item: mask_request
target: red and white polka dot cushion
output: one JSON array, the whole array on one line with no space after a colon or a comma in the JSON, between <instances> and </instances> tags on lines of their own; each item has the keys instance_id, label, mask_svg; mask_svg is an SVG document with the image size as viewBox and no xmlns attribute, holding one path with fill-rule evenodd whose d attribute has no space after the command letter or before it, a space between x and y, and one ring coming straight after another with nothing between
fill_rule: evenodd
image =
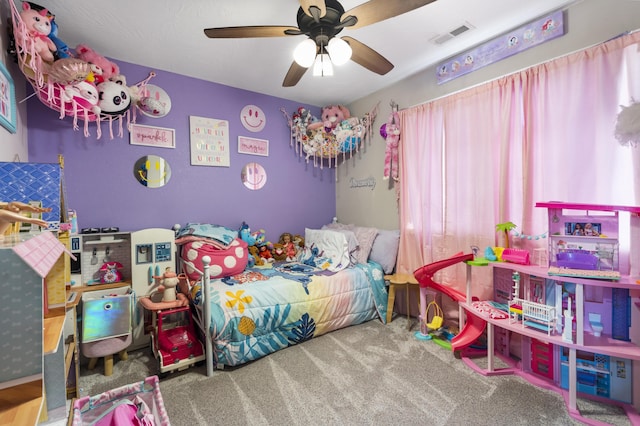
<instances>
[{"instance_id":1,"label":"red and white polka dot cushion","mask_svg":"<svg viewBox=\"0 0 640 426\"><path fill-rule=\"evenodd\" d=\"M200 279L200 273L204 268L202 260L203 256L209 256L211 259L209 274L211 278L217 278L224 277L240 273L246 268L248 259L248 247L246 242L236 237L227 249L220 249L215 246L202 241L195 241L184 244L181 249L181 256L184 266L184 271L190 279L195 280Z\"/></svg>"}]
</instances>

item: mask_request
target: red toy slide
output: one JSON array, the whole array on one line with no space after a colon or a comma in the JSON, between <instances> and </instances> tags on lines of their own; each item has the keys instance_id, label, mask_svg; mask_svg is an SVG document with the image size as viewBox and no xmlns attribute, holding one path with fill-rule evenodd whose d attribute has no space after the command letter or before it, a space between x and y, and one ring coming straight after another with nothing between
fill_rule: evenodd
<instances>
[{"instance_id":1,"label":"red toy slide","mask_svg":"<svg viewBox=\"0 0 640 426\"><path fill-rule=\"evenodd\" d=\"M441 292L457 302L466 301L466 295L458 290L439 284L433 281L432 277L439 270L457 263L473 260L473 254L464 254L460 253L450 258L438 261L424 266L414 271L414 276L418 281L421 288L429 287ZM453 338L451 342L454 351L463 349L473 344L476 340L483 333L487 322L467 311L467 315L465 324L460 333Z\"/></svg>"}]
</instances>

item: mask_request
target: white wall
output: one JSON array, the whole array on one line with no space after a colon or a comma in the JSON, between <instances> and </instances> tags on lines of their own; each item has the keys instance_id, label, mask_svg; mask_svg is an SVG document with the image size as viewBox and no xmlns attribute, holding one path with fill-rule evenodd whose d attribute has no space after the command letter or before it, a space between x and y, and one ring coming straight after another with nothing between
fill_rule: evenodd
<instances>
[{"instance_id":1,"label":"white wall","mask_svg":"<svg viewBox=\"0 0 640 426\"><path fill-rule=\"evenodd\" d=\"M365 97L349 105L352 115L362 116L380 101L380 108L374 127L372 142L353 159L339 166L336 192L337 202L337 216L342 223L354 223L364 226L373 226L384 229L397 229L399 225L396 190L388 182L382 180L385 144L379 133L379 128L386 120L391 110L389 101L394 100L401 109L420 104L482 83L610 39L624 32L640 29L640 0L584 0L568 9L565 20L566 35L441 85L436 84L434 66L388 88ZM373 190L369 187L352 187L352 182L361 181L368 178L375 179L376 184Z\"/></svg>"},{"instance_id":2,"label":"white wall","mask_svg":"<svg viewBox=\"0 0 640 426\"><path fill-rule=\"evenodd\" d=\"M7 29L9 24L8 20L10 16L9 4L3 1L0 7L0 45L2 48L1 61L5 66L11 75L14 81L16 96L16 104L17 108L16 112L17 118L16 124L17 132L13 135L3 127L0 126L0 161L5 162L21 161L22 162L28 161L27 129L26 106L26 102L18 103L26 98L26 82L16 63L6 53L8 42ZM31 101L38 101L35 98Z\"/></svg>"}]
</instances>

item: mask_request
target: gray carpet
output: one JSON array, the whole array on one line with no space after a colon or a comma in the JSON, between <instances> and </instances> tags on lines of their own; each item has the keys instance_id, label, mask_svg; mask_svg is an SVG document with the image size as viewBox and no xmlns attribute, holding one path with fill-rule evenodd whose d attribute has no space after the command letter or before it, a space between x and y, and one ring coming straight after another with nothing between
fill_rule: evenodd
<instances>
[{"instance_id":1,"label":"gray carpet","mask_svg":"<svg viewBox=\"0 0 640 426\"><path fill-rule=\"evenodd\" d=\"M538 388L515 376L486 377L472 371L449 351L429 341L419 341L406 330L406 318L397 318L386 327L377 320L336 331L237 368L215 371L214 377L207 377L205 365L172 374L162 379L160 387L166 409L174 426L211 425L426 425L567 425L580 424L569 417L562 397L554 392ZM80 380L81 396L98 394L110 389L138 381L157 373L157 364L149 348L132 352L126 361L116 361L113 376L106 378L101 363L91 372L82 367ZM593 403L579 399L579 408L593 419L619 425L630 425L622 410L614 406Z\"/></svg>"}]
</instances>

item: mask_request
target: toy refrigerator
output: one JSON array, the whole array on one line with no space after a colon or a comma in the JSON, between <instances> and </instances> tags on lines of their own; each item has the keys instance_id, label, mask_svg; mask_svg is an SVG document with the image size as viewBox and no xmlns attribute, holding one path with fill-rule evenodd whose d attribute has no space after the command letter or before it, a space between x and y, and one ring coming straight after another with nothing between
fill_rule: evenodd
<instances>
[{"instance_id":1,"label":"toy refrigerator","mask_svg":"<svg viewBox=\"0 0 640 426\"><path fill-rule=\"evenodd\" d=\"M160 276L169 267L176 272L175 254L176 256L175 233L172 229L152 228L131 233L131 276L132 288L137 299L146 295L155 290L155 281L154 276ZM144 310L145 309L137 302L133 322L133 341L130 350L150 345L149 333L145 331L151 323L151 313Z\"/></svg>"}]
</instances>

